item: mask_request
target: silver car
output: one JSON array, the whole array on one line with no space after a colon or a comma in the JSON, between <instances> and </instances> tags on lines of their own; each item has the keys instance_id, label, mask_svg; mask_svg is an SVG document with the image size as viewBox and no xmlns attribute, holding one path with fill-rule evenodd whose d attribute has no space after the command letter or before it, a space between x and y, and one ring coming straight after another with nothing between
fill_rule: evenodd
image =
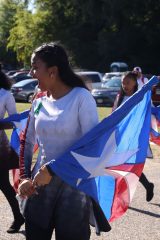
<instances>
[{"instance_id":1,"label":"silver car","mask_svg":"<svg viewBox=\"0 0 160 240\"><path fill-rule=\"evenodd\" d=\"M38 84L38 80L36 79L25 79L27 80L23 80L17 83L12 85L11 90L12 93L16 101L29 102L31 102L34 94L35 92L35 88Z\"/></svg>"}]
</instances>

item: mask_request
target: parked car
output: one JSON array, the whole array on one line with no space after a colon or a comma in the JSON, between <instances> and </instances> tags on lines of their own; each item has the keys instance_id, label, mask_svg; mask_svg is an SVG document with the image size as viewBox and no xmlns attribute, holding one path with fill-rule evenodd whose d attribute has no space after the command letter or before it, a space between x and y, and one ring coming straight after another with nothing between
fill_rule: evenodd
<instances>
[{"instance_id":1,"label":"parked car","mask_svg":"<svg viewBox=\"0 0 160 240\"><path fill-rule=\"evenodd\" d=\"M31 79L32 77L29 73L25 72L16 72L15 74L10 77L12 81L13 84L21 81L27 79Z\"/></svg>"},{"instance_id":2,"label":"parked car","mask_svg":"<svg viewBox=\"0 0 160 240\"><path fill-rule=\"evenodd\" d=\"M11 70L6 73L9 77L10 76L14 75L17 71L18 70L16 70Z\"/></svg>"},{"instance_id":3,"label":"parked car","mask_svg":"<svg viewBox=\"0 0 160 240\"><path fill-rule=\"evenodd\" d=\"M112 107L114 103L115 99L117 95L120 90L121 86L121 78L119 77L112 77L111 79L106 82L102 83L101 87L99 88L93 89L92 92L91 92L95 100L96 100L97 106Z\"/></svg>"},{"instance_id":4,"label":"parked car","mask_svg":"<svg viewBox=\"0 0 160 240\"><path fill-rule=\"evenodd\" d=\"M158 83L158 84L153 86L152 89L152 101L155 106L156 106L160 105L160 83Z\"/></svg>"},{"instance_id":5,"label":"parked car","mask_svg":"<svg viewBox=\"0 0 160 240\"><path fill-rule=\"evenodd\" d=\"M31 102L35 91L35 88L38 84L38 80L36 79L25 79L27 80L23 80L17 83L12 85L11 90L12 93L16 101Z\"/></svg>"},{"instance_id":6,"label":"parked car","mask_svg":"<svg viewBox=\"0 0 160 240\"><path fill-rule=\"evenodd\" d=\"M102 80L103 81L107 81L111 79L113 77L121 77L127 72L108 72L104 74Z\"/></svg>"},{"instance_id":7,"label":"parked car","mask_svg":"<svg viewBox=\"0 0 160 240\"><path fill-rule=\"evenodd\" d=\"M92 71L79 71L81 72L77 72L75 73L82 77L86 84L89 89L92 90L93 88L100 87L102 83L102 76L100 72Z\"/></svg>"}]
</instances>

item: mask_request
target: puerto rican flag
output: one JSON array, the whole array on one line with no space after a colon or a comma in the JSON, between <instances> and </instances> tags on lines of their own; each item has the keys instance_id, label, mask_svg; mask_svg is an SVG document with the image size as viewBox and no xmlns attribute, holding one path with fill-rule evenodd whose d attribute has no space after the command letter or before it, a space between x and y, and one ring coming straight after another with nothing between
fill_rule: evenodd
<instances>
[{"instance_id":1,"label":"puerto rican flag","mask_svg":"<svg viewBox=\"0 0 160 240\"><path fill-rule=\"evenodd\" d=\"M118 108L108 117L103 120L94 128L85 135L62 156L58 159L50 161L48 165L50 169L62 178L66 182L72 186L84 192L95 200L100 206L107 219L111 221L115 220L125 213L133 197L140 176L143 169L148 149L151 118L151 95L150 91L153 85L160 81L155 77L154 77L123 104Z\"/></svg>"},{"instance_id":2,"label":"puerto rican flag","mask_svg":"<svg viewBox=\"0 0 160 240\"><path fill-rule=\"evenodd\" d=\"M149 142L150 127L151 121L151 94L150 90L153 84L155 84L159 81L155 76L153 78L108 117L106 118L71 147L65 154L58 159L54 159L47 164L51 171L58 175L66 182L72 186L84 192L91 197L98 203L109 221L113 221L125 213L131 201L144 166Z\"/></svg>"},{"instance_id":3,"label":"puerto rican flag","mask_svg":"<svg viewBox=\"0 0 160 240\"><path fill-rule=\"evenodd\" d=\"M12 132L10 143L11 145L18 155L20 154L20 144L21 138L22 138L26 128L27 124L28 117L29 115L29 111L31 110L26 110L26 111L12 115L0 121L2 122L11 123L11 121L14 125L15 126ZM19 169L14 169L12 170L13 176L13 186L16 191L17 191L19 182Z\"/></svg>"}]
</instances>

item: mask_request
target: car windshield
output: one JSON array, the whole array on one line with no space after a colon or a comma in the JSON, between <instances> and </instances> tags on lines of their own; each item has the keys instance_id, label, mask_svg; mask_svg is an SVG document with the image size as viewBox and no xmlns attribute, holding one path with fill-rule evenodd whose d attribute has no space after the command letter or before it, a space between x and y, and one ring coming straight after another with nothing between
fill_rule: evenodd
<instances>
[{"instance_id":1,"label":"car windshield","mask_svg":"<svg viewBox=\"0 0 160 240\"><path fill-rule=\"evenodd\" d=\"M103 84L103 87L109 88L110 87L114 87L112 88L116 87L119 87L120 89L121 85L121 79L119 78L113 78L107 81L107 82Z\"/></svg>"},{"instance_id":2,"label":"car windshield","mask_svg":"<svg viewBox=\"0 0 160 240\"><path fill-rule=\"evenodd\" d=\"M120 72L114 72L116 73L112 72L114 73L105 73L105 75L103 77L104 81L105 79L109 79L108 80L113 78L114 77L120 77L124 74Z\"/></svg>"},{"instance_id":3,"label":"car windshield","mask_svg":"<svg viewBox=\"0 0 160 240\"><path fill-rule=\"evenodd\" d=\"M93 83L97 82L101 82L101 80L98 74L86 74L86 78L89 79L91 79Z\"/></svg>"},{"instance_id":4,"label":"car windshield","mask_svg":"<svg viewBox=\"0 0 160 240\"><path fill-rule=\"evenodd\" d=\"M13 85L13 87L22 87L26 85L27 84L31 83L32 82L36 82L32 80L23 80L25 81L21 81ZM37 82L38 82L38 81L37 80Z\"/></svg>"},{"instance_id":5,"label":"car windshield","mask_svg":"<svg viewBox=\"0 0 160 240\"><path fill-rule=\"evenodd\" d=\"M98 73L94 73L82 72L77 72L77 74L81 76L84 80L84 81L88 81L88 80L92 82L93 83L101 82L101 75L100 77Z\"/></svg>"}]
</instances>

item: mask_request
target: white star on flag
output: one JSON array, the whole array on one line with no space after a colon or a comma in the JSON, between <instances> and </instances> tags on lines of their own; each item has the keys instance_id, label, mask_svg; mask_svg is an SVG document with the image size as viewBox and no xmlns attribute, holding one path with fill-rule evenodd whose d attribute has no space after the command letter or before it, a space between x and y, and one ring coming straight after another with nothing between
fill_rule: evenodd
<instances>
[{"instance_id":1,"label":"white star on flag","mask_svg":"<svg viewBox=\"0 0 160 240\"><path fill-rule=\"evenodd\" d=\"M105 167L106 168L108 167L120 165L124 163L138 151L138 149L130 150L123 152L120 153L116 152L116 148L117 148L115 136L115 131L114 131L106 143L103 150L102 154L98 157L90 157L81 155L71 151L71 153L74 157L85 170L90 173L89 179L90 178L94 178L98 176L101 176L106 175ZM82 179L78 179L77 181L77 185L79 185Z\"/></svg>"}]
</instances>

